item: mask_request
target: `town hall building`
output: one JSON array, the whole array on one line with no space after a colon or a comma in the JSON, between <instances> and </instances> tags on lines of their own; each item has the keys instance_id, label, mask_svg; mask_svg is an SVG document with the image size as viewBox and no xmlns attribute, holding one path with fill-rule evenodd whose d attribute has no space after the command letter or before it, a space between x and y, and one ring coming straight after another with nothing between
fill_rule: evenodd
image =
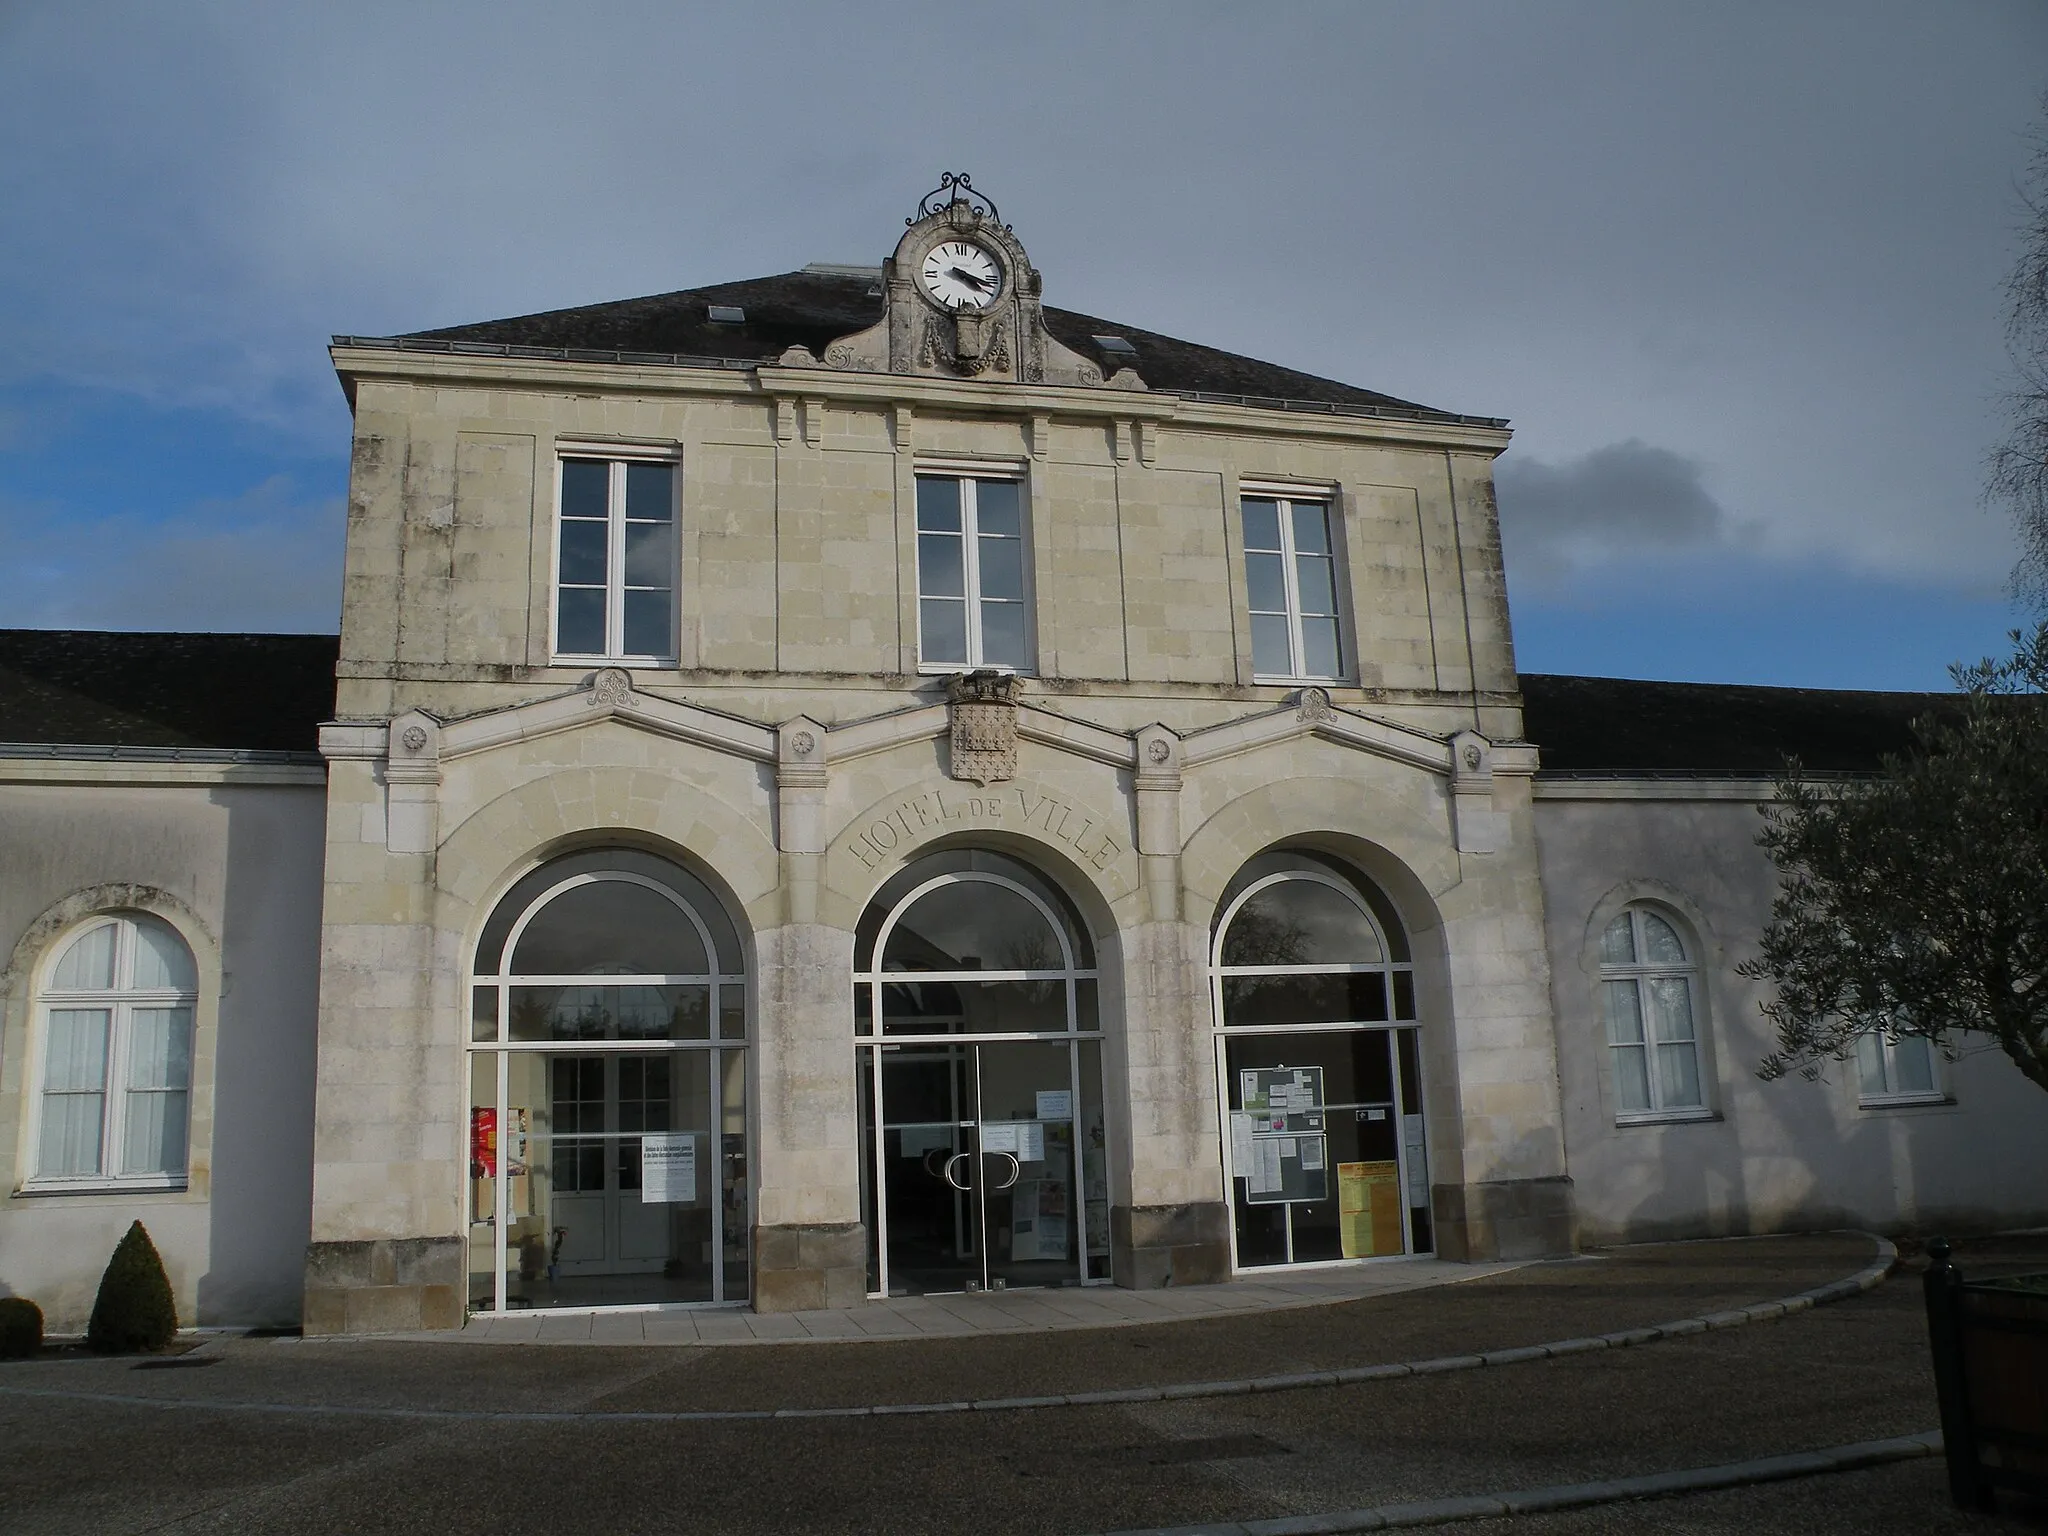
<instances>
[{"instance_id":1,"label":"town hall building","mask_svg":"<svg viewBox=\"0 0 2048 1536\"><path fill-rule=\"evenodd\" d=\"M163 1251L185 1320L353 1333L461 1326L469 1315L611 1307L855 1308L872 1296L1095 1284L1178 1286L1289 1266L1564 1256L1587 1244L1823 1226L1998 1225L2048 1216L2048 1104L1993 1050L1956 1058L1881 1036L1817 1082L1756 1080L1770 1037L1736 964L1753 951L1776 878L1752 839L1784 753L1818 770L1868 771L1928 700L1518 675L1491 480L1508 428L1048 305L1021 237L964 177L944 179L877 267L839 266L401 337L336 337L332 357L355 418L340 637L0 634L0 1280L76 1325L118 1234L140 1216Z\"/></svg>"}]
</instances>

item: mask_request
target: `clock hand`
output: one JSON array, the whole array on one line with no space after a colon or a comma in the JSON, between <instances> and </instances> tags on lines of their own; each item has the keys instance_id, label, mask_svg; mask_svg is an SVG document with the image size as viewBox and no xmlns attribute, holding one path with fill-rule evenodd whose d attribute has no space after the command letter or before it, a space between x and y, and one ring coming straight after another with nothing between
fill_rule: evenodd
<instances>
[{"instance_id":1,"label":"clock hand","mask_svg":"<svg viewBox=\"0 0 2048 1536\"><path fill-rule=\"evenodd\" d=\"M992 285L988 279L956 267L949 267L948 275L961 281L979 291L986 292Z\"/></svg>"}]
</instances>

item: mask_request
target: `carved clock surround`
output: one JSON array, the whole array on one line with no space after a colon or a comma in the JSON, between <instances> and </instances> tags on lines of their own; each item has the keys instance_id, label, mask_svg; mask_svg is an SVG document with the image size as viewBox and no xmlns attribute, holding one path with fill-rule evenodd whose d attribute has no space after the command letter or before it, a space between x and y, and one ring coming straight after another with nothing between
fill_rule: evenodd
<instances>
[{"instance_id":1,"label":"carved clock surround","mask_svg":"<svg viewBox=\"0 0 2048 1536\"><path fill-rule=\"evenodd\" d=\"M885 315L877 324L829 343L821 362L832 369L973 380L1143 389L1143 382L1128 368L1107 379L1097 364L1062 344L1045 329L1040 299L1041 278L1011 226L1002 222L993 201L973 187L967 174L945 173L938 188L924 198L884 268ZM1001 289L993 302L977 311L948 310L931 299L916 278L929 251L951 240L967 240L991 254L1001 269Z\"/></svg>"}]
</instances>

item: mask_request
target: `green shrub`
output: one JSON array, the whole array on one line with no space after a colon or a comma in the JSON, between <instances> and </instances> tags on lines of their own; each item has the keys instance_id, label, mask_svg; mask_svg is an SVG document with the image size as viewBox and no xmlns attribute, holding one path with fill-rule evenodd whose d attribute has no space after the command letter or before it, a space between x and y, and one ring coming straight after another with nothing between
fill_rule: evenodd
<instances>
[{"instance_id":1,"label":"green shrub","mask_svg":"<svg viewBox=\"0 0 2048 1536\"><path fill-rule=\"evenodd\" d=\"M171 1287L159 1256L140 1220L134 1222L117 1246L103 1276L87 1330L87 1347L102 1352L161 1349L176 1333L176 1313Z\"/></svg>"},{"instance_id":2,"label":"green shrub","mask_svg":"<svg viewBox=\"0 0 2048 1536\"><path fill-rule=\"evenodd\" d=\"M0 1297L0 1358L28 1358L40 1351L43 1335L43 1316L38 1305L26 1297Z\"/></svg>"}]
</instances>

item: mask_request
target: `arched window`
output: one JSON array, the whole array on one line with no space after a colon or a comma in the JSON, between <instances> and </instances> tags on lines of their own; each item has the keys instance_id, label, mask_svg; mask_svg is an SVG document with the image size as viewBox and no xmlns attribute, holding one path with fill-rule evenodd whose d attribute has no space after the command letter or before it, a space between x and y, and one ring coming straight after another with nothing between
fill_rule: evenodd
<instances>
[{"instance_id":1,"label":"arched window","mask_svg":"<svg viewBox=\"0 0 2048 1536\"><path fill-rule=\"evenodd\" d=\"M666 860L632 850L610 849L572 855L541 866L512 887L483 926L471 978L470 1299L475 1311L709 1303L741 1298L747 1290L749 1216L746 1120L746 977L738 930L704 882Z\"/></svg>"},{"instance_id":2,"label":"arched window","mask_svg":"<svg viewBox=\"0 0 2048 1536\"><path fill-rule=\"evenodd\" d=\"M854 1025L860 1082L864 1219L869 1229L869 1287L879 1294L920 1294L1091 1283L1109 1278L1108 1155L1101 1091L1100 977L1085 925L1064 894L1031 867L994 852L955 850L921 859L883 886L856 927Z\"/></svg>"},{"instance_id":3,"label":"arched window","mask_svg":"<svg viewBox=\"0 0 2048 1536\"><path fill-rule=\"evenodd\" d=\"M1369 1259L1427 1252L1432 1242L1417 1005L1412 958L1398 915L1382 892L1334 859L1302 851L1266 853L1241 869L1219 908L1213 970L1235 1261L1240 1268Z\"/></svg>"},{"instance_id":4,"label":"arched window","mask_svg":"<svg viewBox=\"0 0 2048 1536\"><path fill-rule=\"evenodd\" d=\"M1697 969L1674 922L1646 904L1633 904L1616 916L1601 934L1599 970L1617 1113L1619 1119L1698 1115L1707 1112L1699 1045Z\"/></svg>"},{"instance_id":5,"label":"arched window","mask_svg":"<svg viewBox=\"0 0 2048 1536\"><path fill-rule=\"evenodd\" d=\"M196 971L190 951L169 924L151 916L122 914L96 920L70 938L54 960L40 995L42 1066L35 1185L103 1185L127 1188L181 1188L186 1178Z\"/></svg>"}]
</instances>

